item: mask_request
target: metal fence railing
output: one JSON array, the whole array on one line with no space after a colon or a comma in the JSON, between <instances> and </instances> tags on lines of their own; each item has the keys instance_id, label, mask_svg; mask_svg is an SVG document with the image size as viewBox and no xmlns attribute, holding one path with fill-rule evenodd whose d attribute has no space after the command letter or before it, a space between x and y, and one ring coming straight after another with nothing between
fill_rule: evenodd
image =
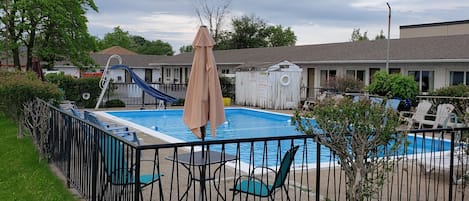
<instances>
[{"instance_id":1,"label":"metal fence railing","mask_svg":"<svg viewBox=\"0 0 469 201\"><path fill-rule=\"evenodd\" d=\"M334 155L321 146L317 146L313 136L309 135L191 142L137 145L130 143L92 124L50 105L51 111L50 128L50 149L52 153L51 160L66 177L69 187L74 188L87 200L242 200L259 200L254 194L234 193L233 189L256 187L261 184L251 180L240 182L252 173L264 183L274 184L279 176L271 170L280 170L285 161L287 151L299 145L299 147L287 172L279 175L286 179L280 182L281 186L273 191L271 198L278 200L346 200L345 195L346 185L344 173ZM407 149L388 154L400 159L388 172L382 188L371 200L466 200L469 192L467 185L469 174L469 159L466 144L460 139L467 134L468 128L456 129L418 130L409 132ZM259 186L265 190L261 194L268 197L269 186Z\"/></svg>"}]
</instances>

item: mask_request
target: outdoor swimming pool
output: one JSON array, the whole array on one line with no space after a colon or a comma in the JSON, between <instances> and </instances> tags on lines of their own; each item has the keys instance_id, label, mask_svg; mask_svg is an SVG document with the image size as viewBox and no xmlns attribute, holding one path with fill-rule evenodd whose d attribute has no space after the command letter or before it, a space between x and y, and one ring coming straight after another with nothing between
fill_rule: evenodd
<instances>
[{"instance_id":1,"label":"outdoor swimming pool","mask_svg":"<svg viewBox=\"0 0 469 201\"><path fill-rule=\"evenodd\" d=\"M296 131L295 126L291 125L291 116L289 115L245 108L225 108L226 122L217 128L217 137L214 139L234 139L260 137L266 137L296 135L302 135L302 132ZM115 111L98 113L106 117L120 122L138 129L153 136L171 143L178 142L182 142L199 141L184 124L182 120L182 110L137 110L133 111ZM444 151L450 149L450 142L436 139L416 137L410 136L407 139L409 143L406 148L402 147L400 152L414 153L414 154L432 151ZM277 151L271 149L276 148L277 142L270 142L268 157L275 161L278 155ZM321 162L331 161L331 154L329 149L323 147L321 150ZM255 155L262 156L264 149L263 142L259 142L254 145ZM227 153L235 154L236 148L236 144L225 146ZM240 153L242 161L249 163L250 152L246 151L246 153ZM308 151L316 151L316 143L308 139ZM308 154L307 163L316 163L316 154ZM245 142L241 150L250 150L250 144ZM290 141L286 141L281 143L284 147L290 147ZM205 140L214 140L208 133ZM281 157L288 148L281 148ZM296 140L295 144L303 144L303 140ZM301 147L297 154L298 156L303 151ZM212 150L220 149L220 147L211 147ZM210 124L206 130L210 131ZM256 165L266 165L264 164L255 164ZM268 162L268 165L274 165Z\"/></svg>"}]
</instances>

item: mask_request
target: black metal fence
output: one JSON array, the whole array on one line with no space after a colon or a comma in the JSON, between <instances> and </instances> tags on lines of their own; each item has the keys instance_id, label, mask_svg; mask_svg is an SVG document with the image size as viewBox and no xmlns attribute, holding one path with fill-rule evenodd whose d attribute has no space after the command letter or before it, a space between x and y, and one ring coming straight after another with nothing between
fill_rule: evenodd
<instances>
[{"instance_id":1,"label":"black metal fence","mask_svg":"<svg viewBox=\"0 0 469 201\"><path fill-rule=\"evenodd\" d=\"M69 187L77 189L86 200L260 200L258 195L279 200L345 200L346 183L344 173L334 156L326 149L316 144L313 136L294 136L189 142L185 143L168 143L136 145L129 143L107 131L54 107L50 106L51 110L50 129L50 148L53 154L51 160L65 176ZM408 137L407 150L390 153L397 161L387 174L383 187L371 200L468 200L469 159L466 145L460 138L466 136L467 128L460 129L446 129L411 131ZM300 146L293 158L287 157L287 152L296 146ZM235 193L243 189L252 191L258 187L257 193ZM270 192L275 183L281 185ZM254 176L260 180L250 179L247 175ZM288 166L289 159L293 163Z\"/></svg>"},{"instance_id":2,"label":"black metal fence","mask_svg":"<svg viewBox=\"0 0 469 201\"><path fill-rule=\"evenodd\" d=\"M126 105L138 105L142 106L149 105L154 105L158 106L159 103L157 99L145 93L134 83L113 83L111 86L113 89L112 93L108 93L103 102L106 102L107 100L118 99L122 100ZM178 99L184 99L186 91L187 84L165 84L153 83L149 84L156 89L160 90L162 92L172 96Z\"/></svg>"}]
</instances>

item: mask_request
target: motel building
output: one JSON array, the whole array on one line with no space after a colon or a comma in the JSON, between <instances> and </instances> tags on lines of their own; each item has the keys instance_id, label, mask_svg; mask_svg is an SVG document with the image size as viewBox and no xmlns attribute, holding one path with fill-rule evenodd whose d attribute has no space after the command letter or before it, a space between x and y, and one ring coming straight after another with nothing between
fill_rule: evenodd
<instances>
[{"instance_id":1,"label":"motel building","mask_svg":"<svg viewBox=\"0 0 469 201\"><path fill-rule=\"evenodd\" d=\"M386 63L389 63L389 72L412 76L418 84L420 90L422 94L447 86L461 84L469 85L469 20L432 23L400 26L400 39L390 39L389 54L389 59L387 59L387 40L379 40L348 42L287 47L256 48L214 51L219 73L229 77L235 77L237 71L262 68L269 69L268 65L277 66L286 61L302 69L299 85L301 89L301 99L314 98L321 89L327 88L327 82L341 76L351 76L368 86L375 72L386 69ZM184 53L172 56L139 55L122 49L117 46L91 55L102 68L106 65L107 59L111 54L119 54L123 60L123 64L128 65L144 80L151 83L174 84L187 84L193 57L193 53ZM125 71L113 73L113 78L116 82L128 83L133 82ZM56 65L55 69L77 75L76 67L64 63ZM280 66L285 69L289 66Z\"/></svg>"}]
</instances>

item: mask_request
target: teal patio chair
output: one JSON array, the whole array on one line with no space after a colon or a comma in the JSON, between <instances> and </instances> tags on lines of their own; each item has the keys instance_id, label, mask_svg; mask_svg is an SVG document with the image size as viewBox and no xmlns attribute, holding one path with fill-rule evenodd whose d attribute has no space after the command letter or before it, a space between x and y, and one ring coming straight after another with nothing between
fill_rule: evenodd
<instances>
[{"instance_id":1,"label":"teal patio chair","mask_svg":"<svg viewBox=\"0 0 469 201\"><path fill-rule=\"evenodd\" d=\"M130 164L125 158L134 158L128 154L129 148L125 147L123 142L116 138L110 135L101 135L98 144L102 162L106 173L106 183L102 190L102 196L103 198L109 185L122 186L122 187L118 197L121 198L125 191L127 185L128 186L136 185L135 164ZM158 181L158 186L160 193L160 200L164 200L162 194L162 187L160 179L163 175L159 173L158 164L158 160L138 160L142 162L153 162L153 171L149 174L140 174L138 178L140 183L140 199L143 200L143 194L142 192L144 188Z\"/></svg>"},{"instance_id":2,"label":"teal patio chair","mask_svg":"<svg viewBox=\"0 0 469 201\"><path fill-rule=\"evenodd\" d=\"M285 184L286 179L288 175L296 153L299 147L300 146L295 146L287 151L284 156L281 162L278 172L270 168L266 168L269 170L276 173L274 181L272 185L266 183L261 179L255 178L254 173L255 167L249 176L242 176L238 177L235 181L234 188L229 190L234 192L232 200L234 200L235 195L239 193L244 193L255 196L260 197L269 197L274 201L275 190L282 187L286 191L287 200L291 200L288 195L288 190Z\"/></svg>"}]
</instances>

